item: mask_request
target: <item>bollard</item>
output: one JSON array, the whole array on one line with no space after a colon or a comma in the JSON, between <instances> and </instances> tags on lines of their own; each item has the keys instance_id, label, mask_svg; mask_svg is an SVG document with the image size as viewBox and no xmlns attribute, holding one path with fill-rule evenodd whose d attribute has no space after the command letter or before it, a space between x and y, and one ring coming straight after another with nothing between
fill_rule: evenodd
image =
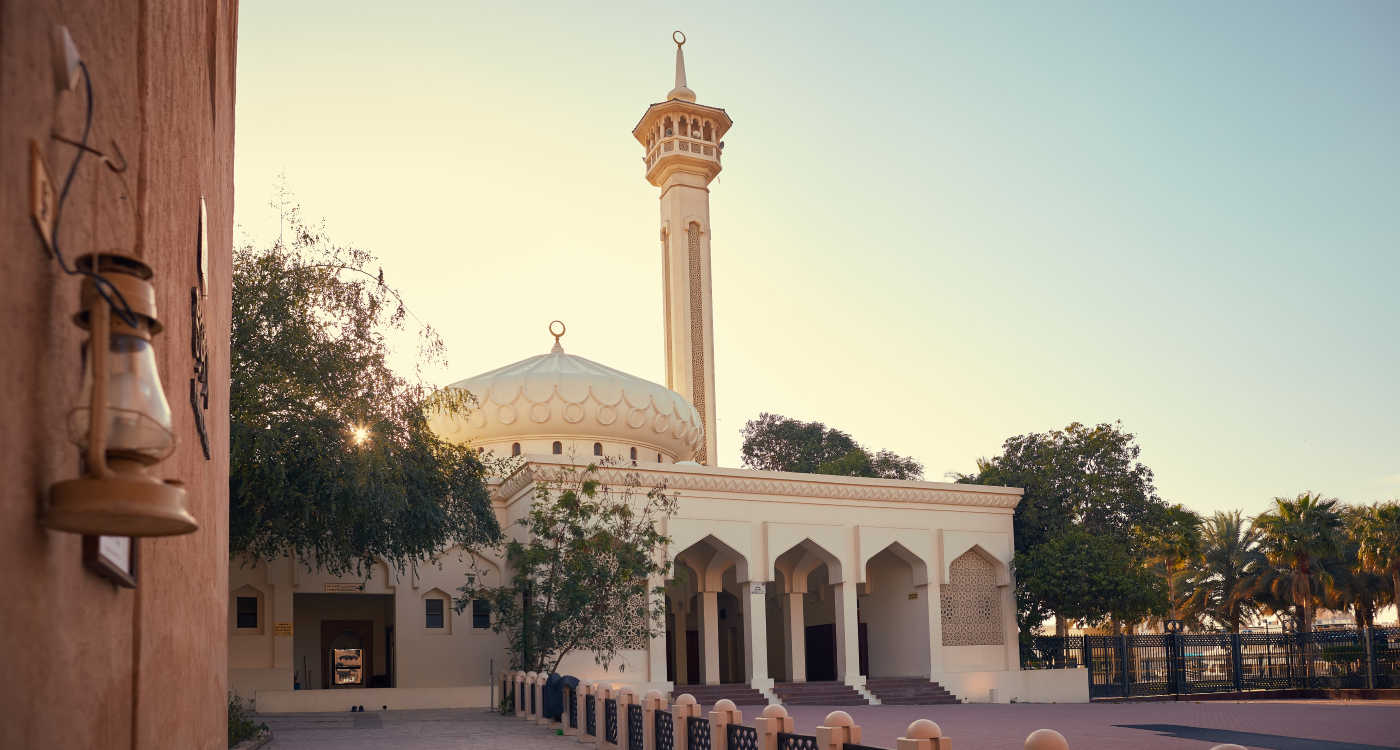
<instances>
[{"instance_id":1,"label":"bollard","mask_svg":"<svg viewBox=\"0 0 1400 750\"><path fill-rule=\"evenodd\" d=\"M630 706L637 702L635 692L629 687L622 687L617 694L617 719L618 723L617 742L613 747L621 749L629 747L629 743L631 728L629 719L630 713Z\"/></svg>"},{"instance_id":2,"label":"bollard","mask_svg":"<svg viewBox=\"0 0 1400 750\"><path fill-rule=\"evenodd\" d=\"M778 744L777 734L781 732L786 733L793 733L795 729L794 720L783 706L779 704L770 704L764 708L760 716L753 721L759 736L759 750L777 750Z\"/></svg>"},{"instance_id":3,"label":"bollard","mask_svg":"<svg viewBox=\"0 0 1400 750\"><path fill-rule=\"evenodd\" d=\"M1026 739L1024 745L1024 750L1069 750L1069 745L1065 737L1057 731L1049 729L1040 729L1031 733Z\"/></svg>"},{"instance_id":4,"label":"bollard","mask_svg":"<svg viewBox=\"0 0 1400 750\"><path fill-rule=\"evenodd\" d=\"M648 692L642 701L643 713L643 750L656 750L655 719L656 711L667 711L666 699L661 692L653 690Z\"/></svg>"},{"instance_id":5,"label":"bollard","mask_svg":"<svg viewBox=\"0 0 1400 750\"><path fill-rule=\"evenodd\" d=\"M714 704L713 708L709 713L709 719L711 726L711 739L712 747L718 747L723 748L727 747L727 724L742 724L742 714L730 699L720 699Z\"/></svg>"},{"instance_id":6,"label":"bollard","mask_svg":"<svg viewBox=\"0 0 1400 750\"><path fill-rule=\"evenodd\" d=\"M859 744L861 737L861 728L855 724L851 716L844 711L837 710L829 713L824 720L822 725L816 727L815 736L819 750L843 750L845 743Z\"/></svg>"},{"instance_id":7,"label":"bollard","mask_svg":"<svg viewBox=\"0 0 1400 750\"><path fill-rule=\"evenodd\" d=\"M676 698L671 710L673 719L674 739L674 750L688 750L688 718L693 717L699 717L701 709L696 700L691 694L685 693Z\"/></svg>"},{"instance_id":8,"label":"bollard","mask_svg":"<svg viewBox=\"0 0 1400 750\"><path fill-rule=\"evenodd\" d=\"M907 728L904 736L896 740L896 750L951 750L952 746L951 739L943 737L940 726L929 719L920 719L910 724Z\"/></svg>"}]
</instances>

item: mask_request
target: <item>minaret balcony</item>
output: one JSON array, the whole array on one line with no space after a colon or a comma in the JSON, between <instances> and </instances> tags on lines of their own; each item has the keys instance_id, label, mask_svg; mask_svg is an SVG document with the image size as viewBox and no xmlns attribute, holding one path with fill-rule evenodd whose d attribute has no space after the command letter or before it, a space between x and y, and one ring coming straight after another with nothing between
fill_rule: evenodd
<instances>
[{"instance_id":1,"label":"minaret balcony","mask_svg":"<svg viewBox=\"0 0 1400 750\"><path fill-rule=\"evenodd\" d=\"M646 155L644 161L648 175L655 168L658 162L672 156L683 156L687 159L699 159L706 162L712 162L715 168L721 163L722 148L719 144L699 138L680 136L672 136L657 141Z\"/></svg>"}]
</instances>

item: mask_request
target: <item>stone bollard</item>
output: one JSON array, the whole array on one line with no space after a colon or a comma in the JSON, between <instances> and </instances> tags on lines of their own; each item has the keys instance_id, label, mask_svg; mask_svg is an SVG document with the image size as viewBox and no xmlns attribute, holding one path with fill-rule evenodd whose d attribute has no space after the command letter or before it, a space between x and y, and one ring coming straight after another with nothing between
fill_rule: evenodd
<instances>
[{"instance_id":1,"label":"stone bollard","mask_svg":"<svg viewBox=\"0 0 1400 750\"><path fill-rule=\"evenodd\" d=\"M760 716L754 720L759 737L758 746L759 750L778 750L778 732L793 733L795 729L794 720L783 706L779 704L770 704L764 708Z\"/></svg>"},{"instance_id":2,"label":"stone bollard","mask_svg":"<svg viewBox=\"0 0 1400 750\"><path fill-rule=\"evenodd\" d=\"M673 722L674 746L673 750L688 750L688 719L692 717L699 717L701 713L701 708L694 697L687 692L677 697L671 709Z\"/></svg>"},{"instance_id":3,"label":"stone bollard","mask_svg":"<svg viewBox=\"0 0 1400 750\"><path fill-rule=\"evenodd\" d=\"M815 736L819 750L843 750L845 743L860 744L861 730L847 712L838 710L829 713L824 720L822 725L816 727Z\"/></svg>"},{"instance_id":4,"label":"stone bollard","mask_svg":"<svg viewBox=\"0 0 1400 750\"><path fill-rule=\"evenodd\" d=\"M1069 745L1065 737L1057 731L1049 729L1040 729L1031 733L1026 739L1024 745L1024 750L1069 750Z\"/></svg>"},{"instance_id":5,"label":"stone bollard","mask_svg":"<svg viewBox=\"0 0 1400 750\"><path fill-rule=\"evenodd\" d=\"M952 746L951 740L943 736L939 725L927 719L920 719L910 724L907 728L904 736L897 739L895 750L951 750Z\"/></svg>"},{"instance_id":6,"label":"stone bollard","mask_svg":"<svg viewBox=\"0 0 1400 750\"><path fill-rule=\"evenodd\" d=\"M515 676L516 709L515 713L518 718L525 718L528 701L525 691L525 672L517 672Z\"/></svg>"},{"instance_id":7,"label":"stone bollard","mask_svg":"<svg viewBox=\"0 0 1400 750\"><path fill-rule=\"evenodd\" d=\"M667 711L666 698L661 692L653 690L648 692L642 701L643 715L643 750L657 750L655 730L655 716L658 711Z\"/></svg>"},{"instance_id":8,"label":"stone bollard","mask_svg":"<svg viewBox=\"0 0 1400 750\"><path fill-rule=\"evenodd\" d=\"M711 747L727 748L727 725L732 724L742 724L742 714L730 699L719 699L709 713L709 719L711 726Z\"/></svg>"},{"instance_id":9,"label":"stone bollard","mask_svg":"<svg viewBox=\"0 0 1400 750\"><path fill-rule=\"evenodd\" d=\"M526 677L527 689L527 719L533 723L538 723L539 717L539 675L535 672L529 672Z\"/></svg>"},{"instance_id":10,"label":"stone bollard","mask_svg":"<svg viewBox=\"0 0 1400 750\"><path fill-rule=\"evenodd\" d=\"M586 711L589 700L593 697L594 685L588 681L580 681L576 695L579 727L577 738L580 743L595 743L596 737L588 735L586 721Z\"/></svg>"}]
</instances>

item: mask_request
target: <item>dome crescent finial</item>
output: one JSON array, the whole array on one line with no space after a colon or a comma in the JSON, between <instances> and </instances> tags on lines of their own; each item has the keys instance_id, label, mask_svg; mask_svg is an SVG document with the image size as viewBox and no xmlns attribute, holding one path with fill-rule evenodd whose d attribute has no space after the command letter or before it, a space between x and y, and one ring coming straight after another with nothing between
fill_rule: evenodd
<instances>
[{"instance_id":1,"label":"dome crescent finial","mask_svg":"<svg viewBox=\"0 0 1400 750\"><path fill-rule=\"evenodd\" d=\"M672 37L674 42L679 46L683 46L686 42L686 35L680 30L674 30Z\"/></svg>"},{"instance_id":2,"label":"dome crescent finial","mask_svg":"<svg viewBox=\"0 0 1400 750\"><path fill-rule=\"evenodd\" d=\"M554 320L549 323L548 329L550 333L554 337L555 342L551 352L558 353L563 351L562 347L560 343L560 339L566 332L566 326L561 320ZM554 331L557 323L558 331Z\"/></svg>"}]
</instances>

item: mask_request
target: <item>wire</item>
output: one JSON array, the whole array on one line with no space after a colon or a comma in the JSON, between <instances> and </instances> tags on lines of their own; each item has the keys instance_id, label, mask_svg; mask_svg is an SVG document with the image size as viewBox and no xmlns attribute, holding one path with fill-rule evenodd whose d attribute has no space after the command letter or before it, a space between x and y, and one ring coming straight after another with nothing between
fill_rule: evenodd
<instances>
[{"instance_id":1,"label":"wire","mask_svg":"<svg viewBox=\"0 0 1400 750\"><path fill-rule=\"evenodd\" d=\"M60 249L59 232L65 204L79 165L83 157L90 149L87 144L91 130L94 108L94 102L91 79L85 62L79 61L85 86L86 100L86 109L83 133L63 184L55 211L52 235L52 249L61 270L68 275L79 275L92 279L95 289L124 322L135 328L140 326L140 320L120 291L108 279L96 272L97 264L94 258L93 271L69 266Z\"/></svg>"}]
</instances>

